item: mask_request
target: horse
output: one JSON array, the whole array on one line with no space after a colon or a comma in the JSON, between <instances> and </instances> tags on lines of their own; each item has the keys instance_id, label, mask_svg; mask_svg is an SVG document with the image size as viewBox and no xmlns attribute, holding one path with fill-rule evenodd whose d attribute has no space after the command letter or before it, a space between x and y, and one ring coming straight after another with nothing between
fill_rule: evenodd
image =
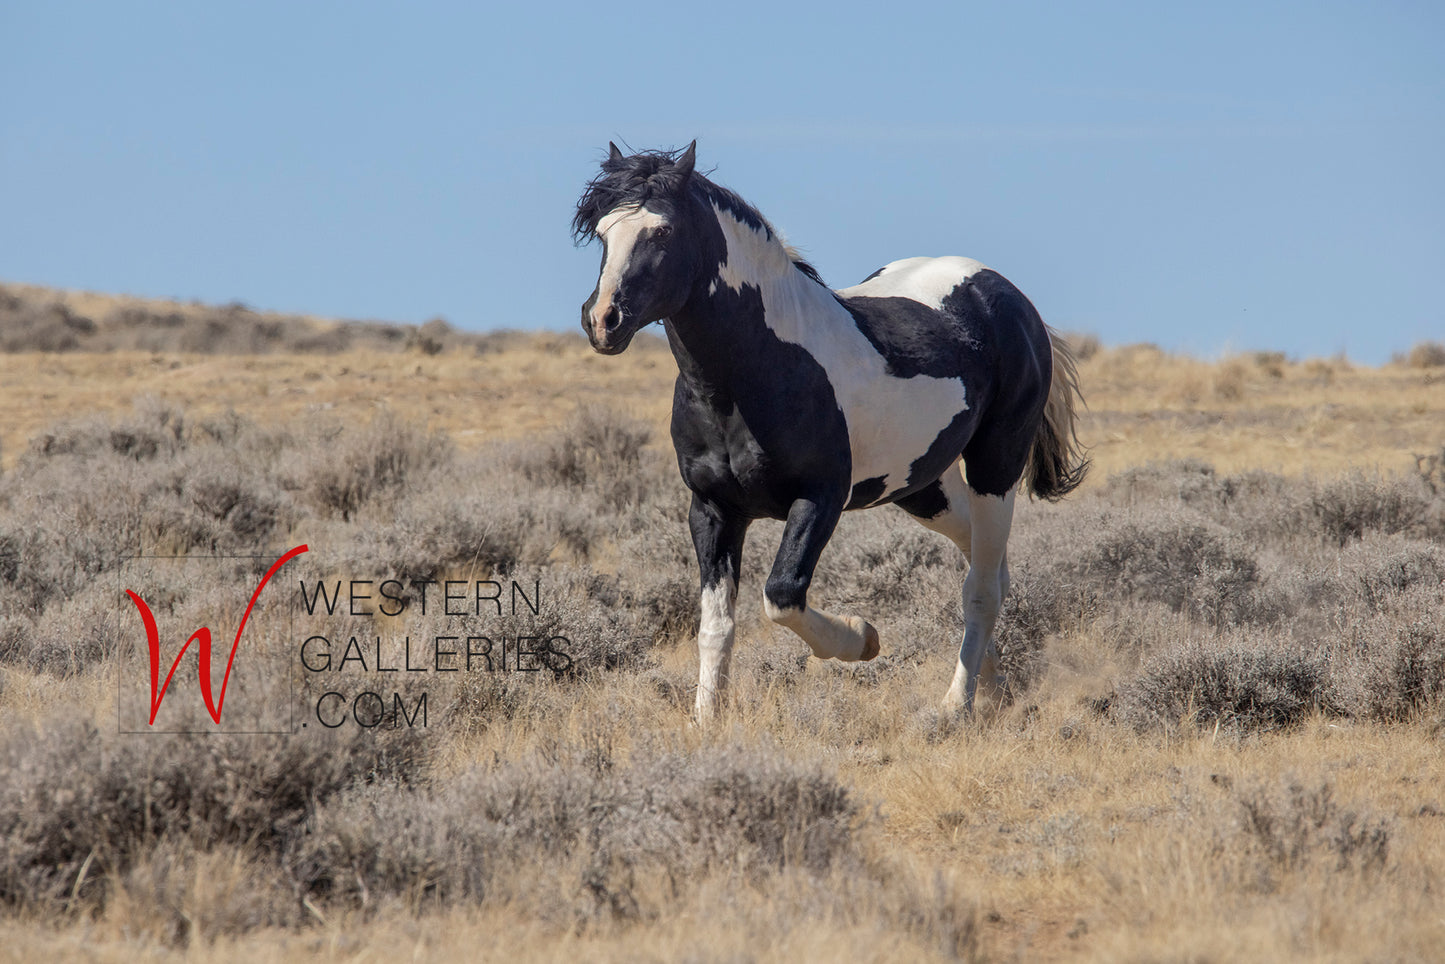
<instances>
[{"instance_id":1,"label":"horse","mask_svg":"<svg viewBox=\"0 0 1445 964\"><path fill-rule=\"evenodd\" d=\"M855 286L834 291L752 205L696 170L696 140L681 151L645 151L625 157L615 144L579 199L572 224L575 243L600 240L603 250L597 285L581 308L581 325L596 353L619 355L642 327L661 320L677 366L670 430L682 478L692 494L688 520L700 570L699 679L693 716L703 724L714 717L728 681L742 549L749 524L760 517L784 521L781 541L763 591L766 616L799 636L819 659L867 662L880 653L880 635L867 620L810 607L807 594L817 564L842 512L892 504L955 543L969 562L962 593L965 630L944 708L970 715L980 677L1000 686L994 628L1009 582L1006 554L1017 488L1054 501L1080 486L1089 465L1075 432L1077 370L1071 350L1043 321L1032 303L999 273L965 257L915 257L888 263Z\"/></svg>"}]
</instances>

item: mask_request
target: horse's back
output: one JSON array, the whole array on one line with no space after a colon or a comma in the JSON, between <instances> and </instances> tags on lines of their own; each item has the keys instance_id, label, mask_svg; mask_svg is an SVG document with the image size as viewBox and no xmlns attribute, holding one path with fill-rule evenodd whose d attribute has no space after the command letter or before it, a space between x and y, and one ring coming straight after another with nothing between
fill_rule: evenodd
<instances>
[{"instance_id":1,"label":"horse's back","mask_svg":"<svg viewBox=\"0 0 1445 964\"><path fill-rule=\"evenodd\" d=\"M894 261L877 270L860 284L837 291L838 296L845 300L856 297L881 298L901 297L910 299L937 310L956 287L978 272L988 270L985 265L971 258L955 256L938 257L915 257Z\"/></svg>"},{"instance_id":2,"label":"horse's back","mask_svg":"<svg viewBox=\"0 0 1445 964\"><path fill-rule=\"evenodd\" d=\"M894 373L905 378L916 373L963 378L976 393L996 379L1010 380L1020 374L1012 370L1017 364L1032 367L1048 358L1050 350L1045 325L1031 302L1005 277L974 259L956 256L907 258L888 264L857 285L835 292L876 350L887 358Z\"/></svg>"}]
</instances>

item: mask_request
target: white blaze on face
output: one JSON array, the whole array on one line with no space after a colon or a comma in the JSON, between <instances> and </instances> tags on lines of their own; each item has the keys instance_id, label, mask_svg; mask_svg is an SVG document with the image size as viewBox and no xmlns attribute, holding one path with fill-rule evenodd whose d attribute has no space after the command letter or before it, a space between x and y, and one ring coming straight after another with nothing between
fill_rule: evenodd
<instances>
[{"instance_id":1,"label":"white blaze on face","mask_svg":"<svg viewBox=\"0 0 1445 964\"><path fill-rule=\"evenodd\" d=\"M727 242L728 261L719 271L720 282L737 291L744 284L758 285L762 293L766 324L780 340L802 346L824 369L847 424L852 458L852 483L884 477L884 494L895 493L906 485L913 461L925 454L933 441L968 406L960 379L921 375L902 379L888 373L887 364L830 290L809 280L791 266L783 246L719 210L719 222ZM842 296L906 297L937 309L956 285L983 266L968 258L914 258L893 265L865 285L838 292ZM896 267L910 267L891 278Z\"/></svg>"},{"instance_id":2,"label":"white blaze on face","mask_svg":"<svg viewBox=\"0 0 1445 964\"><path fill-rule=\"evenodd\" d=\"M604 243L605 256L597 289L597 297L589 321L600 339L605 333L602 320L613 303L637 243L643 232L655 229L665 224L666 220L663 216L638 206L633 205L614 210L598 222L597 233Z\"/></svg>"}]
</instances>

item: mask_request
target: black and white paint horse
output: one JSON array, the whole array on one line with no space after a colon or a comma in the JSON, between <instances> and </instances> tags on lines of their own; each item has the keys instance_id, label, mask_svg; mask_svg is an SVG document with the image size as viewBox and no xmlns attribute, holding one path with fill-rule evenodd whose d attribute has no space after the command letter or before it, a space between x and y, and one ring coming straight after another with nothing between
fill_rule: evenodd
<instances>
[{"instance_id":1,"label":"black and white paint horse","mask_svg":"<svg viewBox=\"0 0 1445 964\"><path fill-rule=\"evenodd\" d=\"M765 588L765 614L801 637L819 659L871 660L879 653L879 633L864 619L810 608L807 595L816 564L843 511L893 503L958 544L970 563L963 587L965 631L946 707L971 709L979 676L996 677L995 621L1008 586L1006 550L1018 482L1040 497L1056 500L1080 485L1086 469L1074 432L1076 377L1072 356L1024 295L998 273L962 257L912 258L889 263L859 285L834 292L744 200L695 171L695 142L683 152L623 155L615 146L579 201L572 228L578 240L601 239L604 251L597 287L582 308L581 323L595 351L610 355L624 351L639 328L661 319L678 365L671 429L682 477L693 493L689 522L701 571L700 671L695 716L711 719L727 681L740 559L746 531L755 518L786 520L781 543Z\"/></svg>"}]
</instances>

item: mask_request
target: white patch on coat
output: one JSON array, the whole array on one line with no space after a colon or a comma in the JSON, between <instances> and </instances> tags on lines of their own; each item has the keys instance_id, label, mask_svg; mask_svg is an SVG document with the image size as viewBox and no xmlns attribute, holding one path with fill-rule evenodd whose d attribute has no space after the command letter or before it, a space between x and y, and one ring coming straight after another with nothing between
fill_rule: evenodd
<instances>
[{"instance_id":1,"label":"white patch on coat","mask_svg":"<svg viewBox=\"0 0 1445 964\"><path fill-rule=\"evenodd\" d=\"M601 334L601 320L613 303L637 243L643 232L654 229L666 223L666 219L661 215L634 204L614 210L599 220L597 234L604 242L605 256L597 288L597 297L590 320L594 330Z\"/></svg>"},{"instance_id":2,"label":"white patch on coat","mask_svg":"<svg viewBox=\"0 0 1445 964\"><path fill-rule=\"evenodd\" d=\"M837 291L840 297L905 297L927 305L936 310L942 307L943 302L959 283L981 270L986 270L986 266L973 259L955 256L939 257L918 257L899 260L886 265L877 275L857 285Z\"/></svg>"},{"instance_id":3,"label":"white patch on coat","mask_svg":"<svg viewBox=\"0 0 1445 964\"><path fill-rule=\"evenodd\" d=\"M744 284L760 287L767 325L780 340L801 346L823 367L847 423L852 456L852 484L883 476L883 497L906 487L912 462L925 454L938 435L968 406L962 380L921 375L903 379L887 373L887 363L832 293L794 268L784 246L714 207L727 244L727 261L719 270L721 282L738 292ZM899 290L895 296L910 297L929 305L930 289L921 296ZM937 259L957 263L978 264L967 259Z\"/></svg>"}]
</instances>

